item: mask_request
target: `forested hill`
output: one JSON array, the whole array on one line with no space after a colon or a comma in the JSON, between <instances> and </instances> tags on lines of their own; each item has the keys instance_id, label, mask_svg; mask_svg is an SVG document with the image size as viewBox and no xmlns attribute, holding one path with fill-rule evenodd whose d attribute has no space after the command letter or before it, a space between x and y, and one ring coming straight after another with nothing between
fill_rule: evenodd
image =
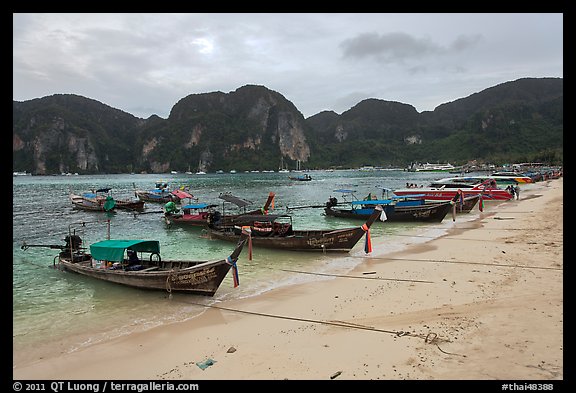
<instances>
[{"instance_id":1,"label":"forested hill","mask_svg":"<svg viewBox=\"0 0 576 393\"><path fill-rule=\"evenodd\" d=\"M364 165L404 167L415 161L463 163L473 159L492 162L535 161L561 163L563 158L563 78L527 78L501 84L463 98L438 106L435 110L419 113L409 104L368 98L340 115L334 112L322 112L305 119L293 103L280 94L263 86L247 85L229 93L217 92L188 95L174 105L167 120L156 116L142 119L94 100L76 95L60 94L22 102L13 101L13 170L42 174L67 172L90 173L117 173L136 172L163 173L173 170L277 170L282 162L292 170L298 161L306 168L353 167Z\"/></svg>"}]
</instances>

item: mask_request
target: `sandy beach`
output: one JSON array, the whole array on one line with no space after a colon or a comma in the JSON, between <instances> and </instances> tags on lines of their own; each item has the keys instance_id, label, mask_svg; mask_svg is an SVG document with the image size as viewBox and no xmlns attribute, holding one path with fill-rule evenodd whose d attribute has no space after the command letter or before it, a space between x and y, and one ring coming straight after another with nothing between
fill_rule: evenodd
<instances>
[{"instance_id":1,"label":"sandy beach","mask_svg":"<svg viewBox=\"0 0 576 393\"><path fill-rule=\"evenodd\" d=\"M563 380L563 182L561 178L540 183L533 191L521 192L520 199L499 203L487 202L485 211L474 221L456 222L446 235L393 254L378 253L378 245L395 239L373 238L373 251L370 255L356 254L362 261L348 276L276 289L252 298L222 302L193 319L148 330L13 368L13 379L77 380L359 380ZM204 369L196 363L214 361Z\"/></svg>"}]
</instances>

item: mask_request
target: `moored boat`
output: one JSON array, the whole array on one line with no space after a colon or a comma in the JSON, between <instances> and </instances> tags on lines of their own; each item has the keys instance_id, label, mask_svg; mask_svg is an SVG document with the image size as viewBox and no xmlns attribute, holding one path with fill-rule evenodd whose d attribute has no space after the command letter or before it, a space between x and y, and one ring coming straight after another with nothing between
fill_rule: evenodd
<instances>
[{"instance_id":1,"label":"moored boat","mask_svg":"<svg viewBox=\"0 0 576 393\"><path fill-rule=\"evenodd\" d=\"M82 246L82 239L71 232L65 239L66 246L50 245L32 245L24 244L21 248L25 250L30 247L45 247L62 250L54 259L54 266L62 270L68 271L104 281L142 289L163 290L170 292L174 291L207 296L213 296L230 270L233 269L235 286L238 286L238 273L236 263L249 235L244 234L239 239L234 250L228 257L205 261L191 260L163 260L160 256L160 246L157 240L143 240L109 239L91 244L89 254Z\"/></svg>"},{"instance_id":2,"label":"moored boat","mask_svg":"<svg viewBox=\"0 0 576 393\"><path fill-rule=\"evenodd\" d=\"M333 206L328 202L324 210L326 215L334 217L364 219L368 218L374 212L374 206L379 205L383 207L386 219L384 221L393 222L441 222L451 209L455 203L451 201L445 202L427 204L423 203L415 205L402 205L400 201L396 202L389 200L369 200L365 201L351 201L351 208L337 208Z\"/></svg>"},{"instance_id":3,"label":"moored boat","mask_svg":"<svg viewBox=\"0 0 576 393\"><path fill-rule=\"evenodd\" d=\"M182 206L180 211L174 202L168 202L164 207L165 212L164 217L167 224L170 225L174 224L198 227L204 227L208 225L208 220L214 208L218 206L216 204L200 203L189 204Z\"/></svg>"},{"instance_id":4,"label":"moored boat","mask_svg":"<svg viewBox=\"0 0 576 393\"><path fill-rule=\"evenodd\" d=\"M312 179L312 177L308 174L302 174L304 175L293 176L289 176L287 177L291 180L298 181L311 181Z\"/></svg>"},{"instance_id":5,"label":"moored boat","mask_svg":"<svg viewBox=\"0 0 576 393\"><path fill-rule=\"evenodd\" d=\"M101 188L94 192L88 193L84 193L83 196L87 198L92 198L96 200L101 202L106 200L109 196L113 198L115 203L115 208L119 209L132 210L139 211L144 209L145 203L144 201L137 199L123 199L115 198L110 194L111 188Z\"/></svg>"},{"instance_id":6,"label":"moored boat","mask_svg":"<svg viewBox=\"0 0 576 393\"><path fill-rule=\"evenodd\" d=\"M74 208L87 211L109 212L114 210L116 207L116 203L112 197L108 196L103 200L98 200L94 198L88 197L81 195L70 193L69 198Z\"/></svg>"},{"instance_id":7,"label":"moored boat","mask_svg":"<svg viewBox=\"0 0 576 393\"><path fill-rule=\"evenodd\" d=\"M423 194L425 199L439 201L452 200L461 189L464 198L476 195L482 194L482 198L486 200L496 200L503 201L511 199L512 195L507 191L498 187L494 179L488 179L480 183L472 183L448 181L444 182L433 182L429 187L409 188L398 189L394 190L394 194L400 196L408 196L418 194Z\"/></svg>"},{"instance_id":8,"label":"moored boat","mask_svg":"<svg viewBox=\"0 0 576 393\"><path fill-rule=\"evenodd\" d=\"M374 221L380 217L383 210L381 206L376 205L372 214L362 226L338 229L312 230L294 230L290 215L265 215L258 221L251 217L244 216L246 223L242 223L240 218L236 225L209 227L208 234L210 238L236 242L241 235L243 226L251 228L251 237L250 242L255 246L283 250L306 251L349 252L363 236L367 236L367 244L370 244L369 230Z\"/></svg>"},{"instance_id":9,"label":"moored boat","mask_svg":"<svg viewBox=\"0 0 576 393\"><path fill-rule=\"evenodd\" d=\"M199 203L195 203L182 206L180 210L174 202L168 202L164 207L165 214L164 215L165 220L168 225L174 224L197 227L205 227L209 225L217 226L218 225L232 225L239 216L250 215L259 216L268 214L269 210L273 205L275 196L275 192L270 192L265 203L261 208L250 211L246 211L246 207L250 205L252 202L236 197L229 193L221 193L218 198L223 200L222 208L222 212L216 210L217 204ZM230 203L235 205L244 211L233 214L226 213L225 203Z\"/></svg>"},{"instance_id":10,"label":"moored boat","mask_svg":"<svg viewBox=\"0 0 576 393\"><path fill-rule=\"evenodd\" d=\"M413 163L408 169L409 171L418 172L447 172L454 171L456 168L449 163L443 164L438 163L434 164L427 163L423 164Z\"/></svg>"},{"instance_id":11,"label":"moored boat","mask_svg":"<svg viewBox=\"0 0 576 393\"><path fill-rule=\"evenodd\" d=\"M162 182L157 182L154 189L146 190L135 190L135 194L141 201L157 203L165 203L169 202L180 203L184 199L189 198L193 198L193 196L187 192L183 190L170 190L168 183Z\"/></svg>"}]
</instances>

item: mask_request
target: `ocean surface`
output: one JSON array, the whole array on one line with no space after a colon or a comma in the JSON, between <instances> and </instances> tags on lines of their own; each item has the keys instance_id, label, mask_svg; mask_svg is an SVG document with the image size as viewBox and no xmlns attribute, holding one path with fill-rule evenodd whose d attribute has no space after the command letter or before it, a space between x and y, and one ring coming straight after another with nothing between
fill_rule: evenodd
<instances>
[{"instance_id":1,"label":"ocean surface","mask_svg":"<svg viewBox=\"0 0 576 393\"><path fill-rule=\"evenodd\" d=\"M262 207L271 191L276 193L273 213L287 213L287 207L322 205L332 196L342 199L339 189L354 190L356 197L362 200L369 192L381 197L383 188L403 188L408 182L426 186L431 180L452 176L446 173L381 170L373 171L344 170L340 171L310 171L313 180L308 182L291 181L286 173L163 174L85 175L79 176L13 176L13 366L62 353L133 332L198 316L207 308L201 304L211 304L231 299L253 296L279 287L305 282L330 279L327 275L296 273L288 271L343 274L362 262L364 240L360 241L350 253L289 252L254 248L251 262L245 249L238 260L240 287L234 288L231 272L213 297L141 290L104 282L51 268L59 250L47 248L21 249L22 244L63 245L64 238L72 228L82 237L85 246L106 238L106 220L110 218L111 238L160 240L162 259L184 259L207 260L225 258L235 245L224 241L208 239L202 228L168 227L163 219L162 204L146 203L143 215L121 210L114 213L80 211L73 208L68 196L69 192L80 193L111 186L113 196L119 199L134 198L134 189L152 189L157 181L167 182L172 188L187 187L198 201L223 205L218 195L224 191L253 202L252 209ZM409 244L428 241L443 234L454 225L449 213L442 223L400 223L376 222L371 229L374 256L405 248ZM295 229L332 229L360 226L362 222L323 216L323 208L303 208L290 211ZM470 214L458 215L456 223L473 220L479 213L476 207ZM234 209L227 202L226 213L235 213Z\"/></svg>"}]
</instances>

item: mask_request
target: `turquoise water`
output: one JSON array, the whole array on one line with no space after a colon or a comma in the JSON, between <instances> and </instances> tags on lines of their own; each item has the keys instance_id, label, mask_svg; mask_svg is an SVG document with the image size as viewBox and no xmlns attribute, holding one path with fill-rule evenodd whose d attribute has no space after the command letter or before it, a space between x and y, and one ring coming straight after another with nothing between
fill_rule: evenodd
<instances>
[{"instance_id":1,"label":"turquoise water","mask_svg":"<svg viewBox=\"0 0 576 393\"><path fill-rule=\"evenodd\" d=\"M153 239L160 241L162 259L219 259L228 255L235 246L230 242L207 239L202 228L167 227L162 217L160 204L147 203L143 215L120 210L114 214L74 210L68 198L68 192L81 193L92 189L111 187L113 196L120 198L134 198L134 189L151 189L157 181L168 182L172 188L188 185L192 194L201 202L222 204L218 196L223 191L254 202L252 209L262 207L270 191L276 193L274 213L286 213L286 207L322 205L332 196L341 197L335 190L345 188L356 190L359 199L371 192L379 196L382 188L402 188L407 182L427 185L431 180L449 176L441 173L416 173L401 171L311 171L311 182L290 181L284 173L253 173L190 175L182 174L150 175L38 176L19 176L13 178L13 358L15 365L63 352L69 352L86 345L169 322L185 320L200 314L206 308L197 305L250 296L281 286L307 281L328 279L324 276L286 272L285 269L327 273L344 273L362 261L363 240L348 254L327 254L254 249L251 262L245 249L239 260L240 287L234 288L230 273L213 298L134 289L90 279L50 268L58 250L43 248L20 249L21 243L62 245L70 227L80 229L79 222L91 222L79 231L85 246L106 238L105 219L111 219L111 238ZM376 222L371 231L375 252L381 253L396 250L412 242L426 241L422 238L402 236L415 230L427 229L437 236L453 221L448 218L440 224L413 223L409 224ZM292 209L294 227L300 229L341 228L359 226L361 222L324 216L322 209ZM230 204L226 204L227 213L232 212Z\"/></svg>"}]
</instances>

